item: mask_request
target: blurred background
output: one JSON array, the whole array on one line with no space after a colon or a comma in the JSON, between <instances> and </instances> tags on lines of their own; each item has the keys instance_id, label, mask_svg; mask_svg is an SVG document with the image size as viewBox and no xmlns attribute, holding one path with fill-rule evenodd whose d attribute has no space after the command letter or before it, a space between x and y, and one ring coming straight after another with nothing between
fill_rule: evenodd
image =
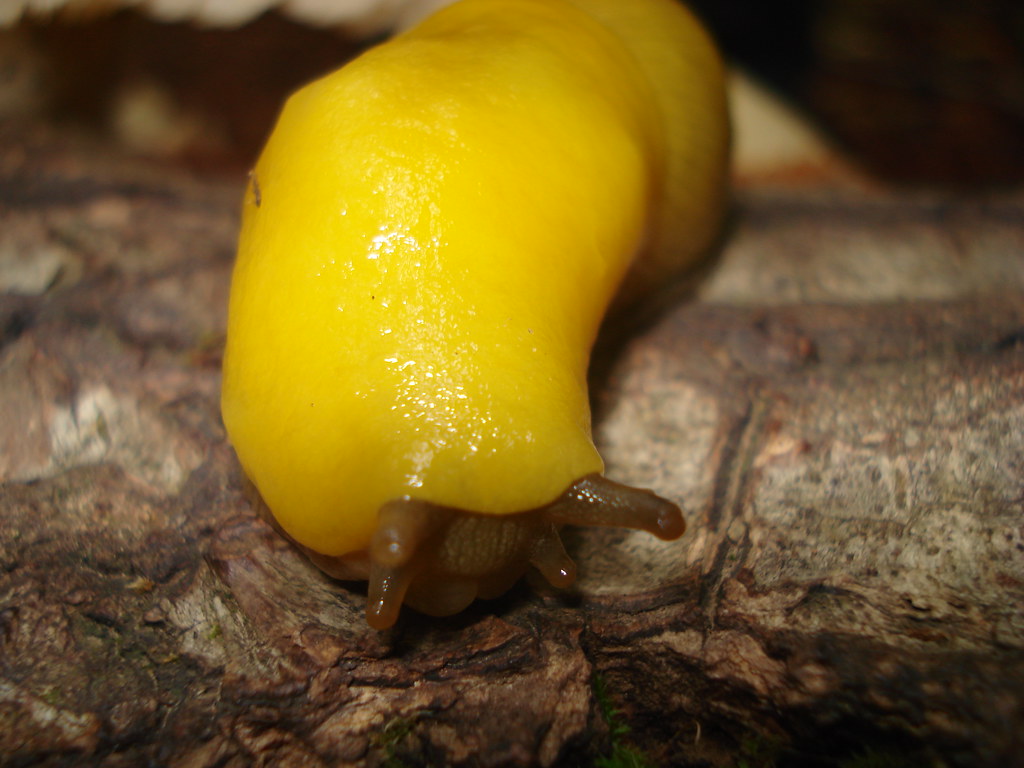
<instances>
[{"instance_id":1,"label":"blurred background","mask_svg":"<svg viewBox=\"0 0 1024 768\"><path fill-rule=\"evenodd\" d=\"M1018 0L695 0L693 5L713 31L729 58L796 107L840 152L872 178L899 185L983 189L1013 186L1024 180L1024 4ZM231 26L196 23L198 2L161 0L161 16L179 21L156 21L151 13L120 9L110 2L20 15L23 0L7 0L7 28L0 31L0 121L44 120L110 136L139 154L168 157L209 170L237 171L252 162L285 95L300 84L332 68L383 35L402 4L385 0L352 2L352 17L343 21L314 7L297 22L272 10Z\"/></svg>"},{"instance_id":2,"label":"blurred background","mask_svg":"<svg viewBox=\"0 0 1024 768\"><path fill-rule=\"evenodd\" d=\"M728 56L800 105L843 149L877 176L896 182L961 185L1014 185L1024 179L1024 3L1017 0L701 0L694 5L714 29Z\"/></svg>"}]
</instances>

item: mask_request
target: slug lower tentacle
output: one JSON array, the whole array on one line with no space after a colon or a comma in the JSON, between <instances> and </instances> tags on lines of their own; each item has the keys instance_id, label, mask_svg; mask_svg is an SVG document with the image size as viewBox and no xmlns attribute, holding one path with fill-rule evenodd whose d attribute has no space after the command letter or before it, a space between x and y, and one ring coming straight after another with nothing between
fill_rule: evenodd
<instances>
[{"instance_id":1,"label":"slug lower tentacle","mask_svg":"<svg viewBox=\"0 0 1024 768\"><path fill-rule=\"evenodd\" d=\"M232 283L222 393L223 422L266 516L322 569L337 578L370 580L367 619L375 627L391 626L403 602L428 613L456 613L478 596L495 597L533 565L555 586L571 584L575 568L558 539L564 524L627 526L669 539L683 533L682 515L670 501L607 481L591 435L587 374L590 350L604 314L615 297L631 299L694 262L715 240L724 214L729 135L722 64L709 38L689 12L671 0L460 0L290 97L250 178Z\"/></svg>"}]
</instances>

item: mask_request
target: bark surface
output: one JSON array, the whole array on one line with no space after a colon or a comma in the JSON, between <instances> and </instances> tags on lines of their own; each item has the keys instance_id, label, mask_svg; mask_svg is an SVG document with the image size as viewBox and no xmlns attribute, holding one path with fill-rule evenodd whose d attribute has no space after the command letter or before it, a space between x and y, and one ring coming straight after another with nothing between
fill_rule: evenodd
<instances>
[{"instance_id":1,"label":"bark surface","mask_svg":"<svg viewBox=\"0 0 1024 768\"><path fill-rule=\"evenodd\" d=\"M374 632L363 621L364 588L326 579L252 513L218 414L219 367L241 182L206 179L135 161L61 133L7 128L0 145L0 765L164 765L180 767L267 765L586 765L602 752L628 744L655 765L836 765L864 754L961 766L1012 766L1024 747L1024 199L908 196L832 185L746 188L725 251L694 289L621 344L602 347L595 379L596 432L611 478L655 489L685 505L690 532L668 544L639 533L574 529L567 537L581 577L569 593L526 583L453 619L433 620L406 611L394 631Z\"/></svg>"}]
</instances>

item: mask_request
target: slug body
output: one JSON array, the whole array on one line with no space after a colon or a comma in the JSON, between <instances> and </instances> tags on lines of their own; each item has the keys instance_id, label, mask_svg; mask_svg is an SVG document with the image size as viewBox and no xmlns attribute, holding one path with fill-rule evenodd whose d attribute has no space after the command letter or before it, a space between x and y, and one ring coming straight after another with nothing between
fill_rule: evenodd
<instances>
[{"instance_id":1,"label":"slug body","mask_svg":"<svg viewBox=\"0 0 1024 768\"><path fill-rule=\"evenodd\" d=\"M369 622L381 628L393 623L402 600L430 613L453 613L477 597L499 594L534 564L556 585L571 582L573 569L558 540L557 528L567 522L638 527L670 539L684 530L678 507L647 492L625 488L599 477L604 467L591 439L586 376L590 350L602 318L615 294L632 296L696 259L716 237L724 205L728 132L720 60L697 22L672 0L462 0L290 97L251 177L231 291L221 410L228 434L272 521L330 574L370 580Z\"/></svg>"}]
</instances>

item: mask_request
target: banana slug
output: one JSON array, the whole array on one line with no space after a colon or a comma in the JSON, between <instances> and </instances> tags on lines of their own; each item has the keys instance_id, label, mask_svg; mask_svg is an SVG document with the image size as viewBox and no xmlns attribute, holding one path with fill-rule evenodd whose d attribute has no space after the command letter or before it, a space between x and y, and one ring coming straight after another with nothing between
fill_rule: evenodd
<instances>
[{"instance_id":1,"label":"banana slug","mask_svg":"<svg viewBox=\"0 0 1024 768\"><path fill-rule=\"evenodd\" d=\"M290 96L250 178L231 288L221 410L230 440L272 523L332 577L369 580L366 618L376 629L393 625L403 602L434 616L459 612L477 597L498 596L533 565L556 587L570 584L576 571L558 536L563 524L630 526L670 540L686 528L678 506L647 491L622 486L602 477L603 463L592 441L586 377L590 351L601 319L614 298L635 297L705 253L718 232L725 206L728 135L722 64L709 38L688 11L670 0L460 0Z\"/></svg>"}]
</instances>

